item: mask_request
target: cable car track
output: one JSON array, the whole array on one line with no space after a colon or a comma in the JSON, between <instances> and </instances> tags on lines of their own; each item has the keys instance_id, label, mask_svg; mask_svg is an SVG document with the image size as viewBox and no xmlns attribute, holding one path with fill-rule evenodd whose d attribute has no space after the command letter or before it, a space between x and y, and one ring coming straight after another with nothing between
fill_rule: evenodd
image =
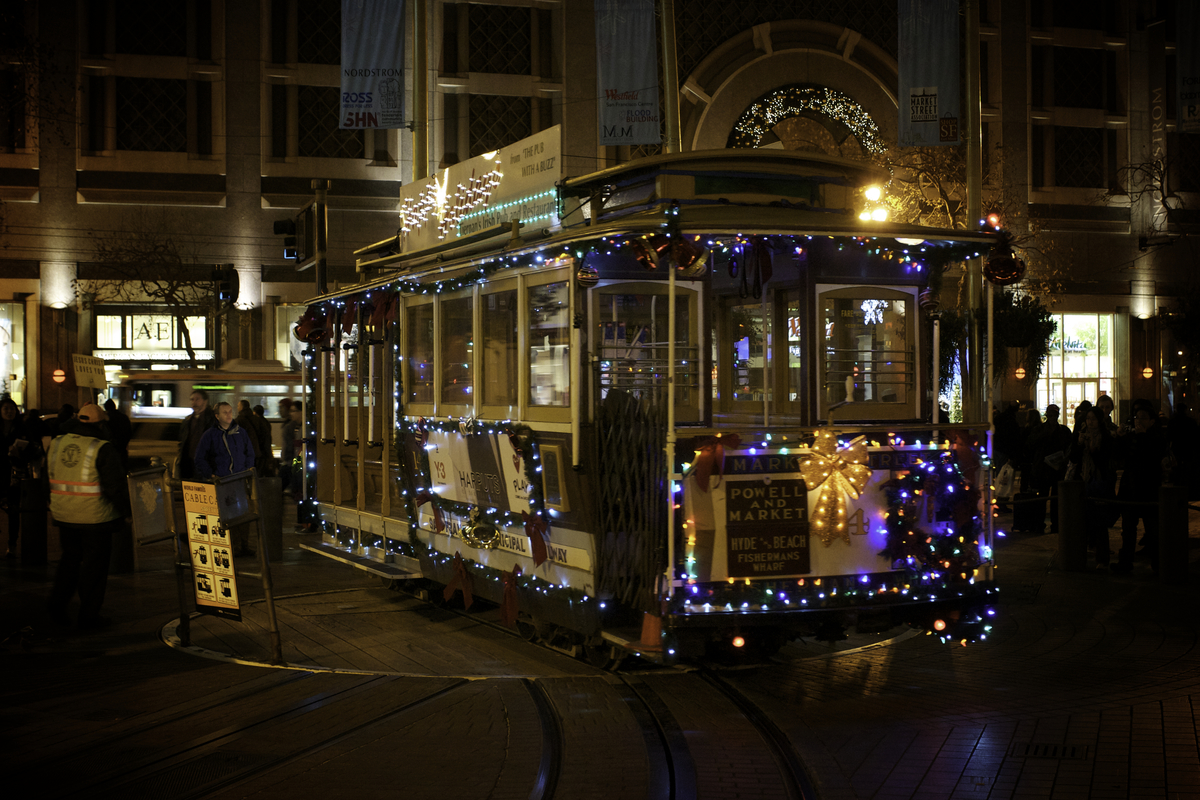
<instances>
[{"instance_id":1,"label":"cable car track","mask_svg":"<svg viewBox=\"0 0 1200 800\"><path fill-rule=\"evenodd\" d=\"M533 800L578 797L611 753L634 757L632 779L652 800L683 800L701 795L714 765L704 749L717 743L730 753L720 772L722 783L763 786L767 751L780 777L767 779L769 796L800 800L814 797L801 760L783 732L744 694L712 671L681 672L662 670L564 678L496 677L471 680L460 677L426 680L405 677L276 672L268 685L258 678L223 694L219 704L192 697L120 730L72 739L29 766L42 770L59 769L64 780L44 793L48 797L205 798L275 790L306 780L311 769L353 773L357 751L385 742L418 747L429 738L430 722L450 731L480 731L496 745L487 767ZM503 719L502 727L478 728L478 719ZM604 770L602 780L625 781L620 770ZM452 784L461 776L447 773L444 778ZM398 788L406 776L396 775Z\"/></svg>"}]
</instances>

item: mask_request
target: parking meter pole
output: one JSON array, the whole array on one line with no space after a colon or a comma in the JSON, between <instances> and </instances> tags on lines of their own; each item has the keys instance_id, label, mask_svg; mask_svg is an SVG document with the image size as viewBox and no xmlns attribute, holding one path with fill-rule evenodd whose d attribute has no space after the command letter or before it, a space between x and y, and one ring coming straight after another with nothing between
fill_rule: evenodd
<instances>
[{"instance_id":1,"label":"parking meter pole","mask_svg":"<svg viewBox=\"0 0 1200 800\"><path fill-rule=\"evenodd\" d=\"M260 562L260 569L268 618L270 639L273 658L273 663L281 665L284 663L273 593L273 587L262 517L255 521L259 536L259 545L258 550Z\"/></svg>"},{"instance_id":2,"label":"parking meter pole","mask_svg":"<svg viewBox=\"0 0 1200 800\"><path fill-rule=\"evenodd\" d=\"M191 566L188 557L186 531L177 535L175 540L176 558L176 571L179 606L179 624L177 628L177 634L183 647L190 647L190 613L188 609L188 600L191 593Z\"/></svg>"},{"instance_id":3,"label":"parking meter pole","mask_svg":"<svg viewBox=\"0 0 1200 800\"><path fill-rule=\"evenodd\" d=\"M283 514L282 479L280 477L259 478L258 510L260 515L260 523L263 529L266 547L270 560L279 562L282 558L283 540L282 520Z\"/></svg>"},{"instance_id":4,"label":"parking meter pole","mask_svg":"<svg viewBox=\"0 0 1200 800\"><path fill-rule=\"evenodd\" d=\"M1082 571L1086 569L1087 554L1086 530L1084 525L1085 509L1085 486L1082 481L1064 480L1059 483L1059 523L1058 546L1060 568L1066 571Z\"/></svg>"}]
</instances>

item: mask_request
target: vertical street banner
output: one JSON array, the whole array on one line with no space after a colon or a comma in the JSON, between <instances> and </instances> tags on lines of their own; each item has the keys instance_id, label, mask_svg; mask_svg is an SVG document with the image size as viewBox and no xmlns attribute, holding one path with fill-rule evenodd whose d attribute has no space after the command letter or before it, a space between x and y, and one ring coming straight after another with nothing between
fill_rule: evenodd
<instances>
[{"instance_id":1,"label":"vertical street banner","mask_svg":"<svg viewBox=\"0 0 1200 800\"><path fill-rule=\"evenodd\" d=\"M1177 128L1179 132L1200 132L1200 9L1192 2L1177 3L1176 45L1178 97Z\"/></svg>"},{"instance_id":2,"label":"vertical street banner","mask_svg":"<svg viewBox=\"0 0 1200 800\"><path fill-rule=\"evenodd\" d=\"M596 0L595 9L596 28L598 132L600 145L628 145L657 144L661 142L658 84L657 46L655 30L655 0Z\"/></svg>"},{"instance_id":3,"label":"vertical street banner","mask_svg":"<svg viewBox=\"0 0 1200 800\"><path fill-rule=\"evenodd\" d=\"M898 0L898 23L899 109L898 142L901 146L957 145L960 141L959 0Z\"/></svg>"},{"instance_id":4,"label":"vertical street banner","mask_svg":"<svg viewBox=\"0 0 1200 800\"><path fill-rule=\"evenodd\" d=\"M185 481L182 485L189 552L192 564L193 588L197 611L207 614L241 622L241 615L229 531L221 525L216 487L212 485Z\"/></svg>"},{"instance_id":5,"label":"vertical street banner","mask_svg":"<svg viewBox=\"0 0 1200 800\"><path fill-rule=\"evenodd\" d=\"M342 0L341 32L341 84L339 129L384 129L405 127L403 93L404 81L405 3L401 0Z\"/></svg>"}]
</instances>

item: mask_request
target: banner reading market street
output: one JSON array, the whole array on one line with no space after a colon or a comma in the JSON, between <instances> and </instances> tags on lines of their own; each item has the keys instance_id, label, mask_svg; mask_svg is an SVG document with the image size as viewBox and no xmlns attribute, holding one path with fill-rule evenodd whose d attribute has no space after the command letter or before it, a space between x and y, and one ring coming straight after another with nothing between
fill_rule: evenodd
<instances>
[{"instance_id":1,"label":"banner reading market street","mask_svg":"<svg viewBox=\"0 0 1200 800\"><path fill-rule=\"evenodd\" d=\"M341 86L339 129L392 129L405 127L403 97L404 79L405 3L401 0L342 0L341 31Z\"/></svg>"},{"instance_id":2,"label":"banner reading market street","mask_svg":"<svg viewBox=\"0 0 1200 800\"><path fill-rule=\"evenodd\" d=\"M902 146L956 145L960 142L959 75L959 0L898 0L898 26L899 110L898 143Z\"/></svg>"},{"instance_id":3,"label":"banner reading market street","mask_svg":"<svg viewBox=\"0 0 1200 800\"><path fill-rule=\"evenodd\" d=\"M662 137L660 131L654 0L595 0L599 141L600 145L626 145L659 144Z\"/></svg>"}]
</instances>

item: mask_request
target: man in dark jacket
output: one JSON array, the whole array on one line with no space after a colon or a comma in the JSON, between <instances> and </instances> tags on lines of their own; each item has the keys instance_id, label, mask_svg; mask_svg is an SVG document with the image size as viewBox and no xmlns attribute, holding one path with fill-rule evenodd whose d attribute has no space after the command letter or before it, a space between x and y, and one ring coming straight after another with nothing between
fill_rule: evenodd
<instances>
[{"instance_id":1,"label":"man in dark jacket","mask_svg":"<svg viewBox=\"0 0 1200 800\"><path fill-rule=\"evenodd\" d=\"M238 412L235 420L239 426L251 434L255 461L259 474L265 476L273 473L273 462L272 439L270 425L264 418L253 412L247 400L241 400L238 404Z\"/></svg>"},{"instance_id":2,"label":"man in dark jacket","mask_svg":"<svg viewBox=\"0 0 1200 800\"><path fill-rule=\"evenodd\" d=\"M180 429L179 479L188 480L196 477L195 466L196 452L201 438L206 431L216 425L215 414L209 406L207 393L202 390L195 390L189 398L194 412L182 422Z\"/></svg>"},{"instance_id":3,"label":"man in dark jacket","mask_svg":"<svg viewBox=\"0 0 1200 800\"><path fill-rule=\"evenodd\" d=\"M107 422L112 444L122 453L123 464L128 465L128 447L132 437L132 425L129 417L118 409L113 399L109 398L105 402L103 407L107 415Z\"/></svg>"},{"instance_id":4,"label":"man in dark jacket","mask_svg":"<svg viewBox=\"0 0 1200 800\"><path fill-rule=\"evenodd\" d=\"M118 449L109 442L105 425L106 415L98 405L90 404L82 408L77 419L63 422L59 435L51 441L47 463L51 491L50 508L60 533L62 552L48 605L52 618L61 625L69 623L66 607L77 592L81 601L77 625L83 629L100 627L106 622L99 615L105 594L114 533L124 528L123 520L131 515L125 472Z\"/></svg>"},{"instance_id":5,"label":"man in dark jacket","mask_svg":"<svg viewBox=\"0 0 1200 800\"><path fill-rule=\"evenodd\" d=\"M216 412L217 425L204 433L197 448L195 465L197 479L208 481L215 477L224 477L253 468L255 460L251 434L236 423L233 418L233 410L228 402L217 403ZM247 525L240 525L230 529L236 556L252 556L256 553L249 547L249 533Z\"/></svg>"},{"instance_id":6,"label":"man in dark jacket","mask_svg":"<svg viewBox=\"0 0 1200 800\"><path fill-rule=\"evenodd\" d=\"M205 431L197 447L195 462L195 474L198 479L210 480L214 477L223 477L252 468L256 464L251 434L233 421L233 410L229 403L221 402L216 407L216 426Z\"/></svg>"},{"instance_id":7,"label":"man in dark jacket","mask_svg":"<svg viewBox=\"0 0 1200 800\"><path fill-rule=\"evenodd\" d=\"M1059 523L1057 487L1065 474L1067 466L1067 455L1072 443L1071 429L1059 423L1060 408L1052 403L1046 409L1046 420L1029 438L1026 448L1030 455L1031 485L1037 497L1050 497L1051 532L1058 532ZM1044 533L1044 511L1036 514L1034 533Z\"/></svg>"},{"instance_id":8,"label":"man in dark jacket","mask_svg":"<svg viewBox=\"0 0 1200 800\"><path fill-rule=\"evenodd\" d=\"M1161 485L1167 448L1162 429L1148 405L1136 406L1133 430L1122 429L1116 439L1118 453L1123 456L1124 468L1116 498L1121 501L1122 543L1117 562L1111 568L1115 573L1126 574L1131 573L1138 538L1137 531L1139 518L1145 529L1145 553L1156 573L1158 567L1157 552L1159 524L1157 507L1143 504L1157 502Z\"/></svg>"}]
</instances>

